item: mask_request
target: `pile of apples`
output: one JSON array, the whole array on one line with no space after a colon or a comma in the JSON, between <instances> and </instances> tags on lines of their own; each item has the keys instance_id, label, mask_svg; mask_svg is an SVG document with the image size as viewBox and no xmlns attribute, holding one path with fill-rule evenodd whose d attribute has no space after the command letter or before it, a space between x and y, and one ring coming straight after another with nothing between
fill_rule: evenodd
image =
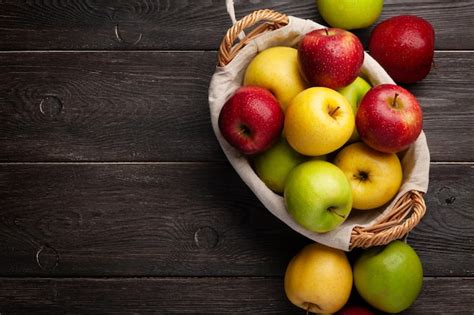
<instances>
[{"instance_id":1,"label":"pile of apples","mask_svg":"<svg viewBox=\"0 0 474 315\"><path fill-rule=\"evenodd\" d=\"M337 27L314 30L303 36L297 47L273 47L260 52L249 64L244 75L243 84L224 105L219 116L218 123L222 136L234 147L248 158L259 177L272 191L283 196L287 210L298 224L313 232L325 233L335 229L347 219L352 209L365 211L385 206L397 193L402 183L403 173L398 154L414 143L422 131L422 110L414 95L396 84L371 85L359 74L364 60L364 48L357 36L346 30ZM309 311L320 313L332 313L340 309L347 300L352 286L352 271L344 252L313 244L297 255L289 265L285 279L286 294L294 304ZM398 312L406 308L415 300L421 289L422 277L421 263L412 248L403 242L397 241L366 256L354 271L362 280L355 282L360 294L374 307L387 312ZM371 54L397 82L413 83L427 76L433 62L434 42L434 30L426 20L412 16L400 16L386 20L374 29L369 45ZM358 2L341 0L337 7L333 1L322 0L317 2L324 19L330 20L332 10L337 25L337 18L345 14L357 3L371 2L384 3L379 0L362 1ZM383 254L392 257L405 256L397 267L383 266ZM401 291L387 289L394 274L393 283L405 279ZM392 296L381 296L378 291L395 292ZM358 19L352 19L356 28L368 23L357 24ZM367 18L375 20L379 15L367 14Z\"/></svg>"},{"instance_id":2,"label":"pile of apples","mask_svg":"<svg viewBox=\"0 0 474 315\"><path fill-rule=\"evenodd\" d=\"M418 137L422 129L422 110L415 97L405 89L395 84L384 84L373 87L359 75L364 58L364 49L359 39L353 34L345 30L334 28L313 30L302 38L297 49L289 47L272 47L261 52L249 63L244 76L244 86L238 89L224 105L220 113L218 122L221 133L227 141L241 152L249 156L256 172L265 184L276 193L283 194L287 210L300 225L311 231L322 233L333 230L347 219L352 209L369 210L383 206L395 196L401 185L403 177L401 163L396 153L406 150Z\"/></svg>"}]
</instances>

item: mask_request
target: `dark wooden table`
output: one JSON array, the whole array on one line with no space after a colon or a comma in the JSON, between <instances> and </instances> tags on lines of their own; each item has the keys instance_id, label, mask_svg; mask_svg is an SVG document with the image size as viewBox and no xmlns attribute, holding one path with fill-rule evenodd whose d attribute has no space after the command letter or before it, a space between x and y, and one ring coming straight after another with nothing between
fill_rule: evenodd
<instances>
[{"instance_id":1,"label":"dark wooden table","mask_svg":"<svg viewBox=\"0 0 474 315\"><path fill-rule=\"evenodd\" d=\"M211 130L206 91L216 62L216 48L230 23L223 1L195 0L72 1L62 0L25 1L0 0L0 313L176 313L231 314L236 313L305 314L286 301L281 279L289 259L309 241L291 230L267 212L238 177L224 157ZM386 0L382 19L401 14L416 14L429 20L436 29L435 67L425 81L407 87L420 99L424 112L424 122L432 159L429 193L425 196L429 212L408 239L422 258L425 273L424 290L408 314L474 314L474 200L473 196L474 36L474 0L419 0L405 1ZM236 1L237 16L241 17L256 9L271 8L289 14L322 22L315 9L314 0L294 1ZM370 30L356 32L366 44Z\"/></svg>"}]
</instances>

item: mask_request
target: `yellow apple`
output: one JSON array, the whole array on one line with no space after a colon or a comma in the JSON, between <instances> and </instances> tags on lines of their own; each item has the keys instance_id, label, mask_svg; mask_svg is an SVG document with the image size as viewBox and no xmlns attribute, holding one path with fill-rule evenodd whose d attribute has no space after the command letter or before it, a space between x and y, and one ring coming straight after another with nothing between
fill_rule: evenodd
<instances>
[{"instance_id":1,"label":"yellow apple","mask_svg":"<svg viewBox=\"0 0 474 315\"><path fill-rule=\"evenodd\" d=\"M268 89L275 95L283 110L285 110L293 98L299 93L305 89L306 85L299 72L297 54L297 50L290 47L277 46L265 50L259 53L250 63L246 70L244 77L244 85L253 85L262 87Z\"/></svg>"},{"instance_id":2,"label":"yellow apple","mask_svg":"<svg viewBox=\"0 0 474 315\"><path fill-rule=\"evenodd\" d=\"M314 87L305 90L297 95L292 101L285 114L285 119L284 130L288 143L298 152L305 155L314 156L323 155L334 151L339 148L347 142L352 134L355 126L355 120L352 108L347 99L339 93L334 90L323 87Z\"/></svg>"},{"instance_id":3,"label":"yellow apple","mask_svg":"<svg viewBox=\"0 0 474 315\"><path fill-rule=\"evenodd\" d=\"M396 154L388 153L383 153L370 148L362 142L357 142L346 147L338 153L333 163L344 172L352 187L353 207L360 210L366 210L376 208L382 206L394 197L398 191L402 182L403 176L401 164Z\"/></svg>"},{"instance_id":4,"label":"yellow apple","mask_svg":"<svg viewBox=\"0 0 474 315\"><path fill-rule=\"evenodd\" d=\"M318 313L334 313L343 307L349 298L352 286L353 276L351 267L345 253L340 250L327 247L317 243L313 243L302 249L290 262L287 268L284 281L285 291L288 298L293 304L309 312Z\"/></svg>"}]
</instances>

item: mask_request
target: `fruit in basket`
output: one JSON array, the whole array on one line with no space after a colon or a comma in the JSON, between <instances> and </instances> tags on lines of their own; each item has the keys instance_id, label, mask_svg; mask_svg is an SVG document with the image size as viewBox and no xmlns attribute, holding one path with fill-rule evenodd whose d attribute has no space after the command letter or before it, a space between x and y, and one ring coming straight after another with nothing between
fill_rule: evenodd
<instances>
[{"instance_id":1,"label":"fruit in basket","mask_svg":"<svg viewBox=\"0 0 474 315\"><path fill-rule=\"evenodd\" d=\"M413 83L426 77L430 70L433 62L435 34L433 27L428 21L416 16L405 16L393 17L384 21L376 26L371 35L369 43L369 49L370 53L382 66L395 81L403 83Z\"/></svg>"},{"instance_id":2,"label":"fruit in basket","mask_svg":"<svg viewBox=\"0 0 474 315\"><path fill-rule=\"evenodd\" d=\"M396 154L392 153L383 153L375 150L360 142L356 142L342 149L337 155L334 160L334 164L344 172L351 185L353 201L353 208L361 210L366 210L376 208L382 206L394 197L397 193L401 185L403 177L401 164Z\"/></svg>"},{"instance_id":3,"label":"fruit in basket","mask_svg":"<svg viewBox=\"0 0 474 315\"><path fill-rule=\"evenodd\" d=\"M376 21L380 15L383 7L383 0L336 0L338 1L330 0L317 0L317 5L319 13L327 23L333 27L336 27L349 30L350 29L358 29L368 27Z\"/></svg>"},{"instance_id":4,"label":"fruit in basket","mask_svg":"<svg viewBox=\"0 0 474 315\"><path fill-rule=\"evenodd\" d=\"M423 123L422 118L422 111L420 106L414 95L405 89L399 86L391 84L383 84L373 88L363 97L356 116L356 123L357 129L362 140L368 145L374 149L382 152L391 153L396 153L406 149L415 142L421 132Z\"/></svg>"},{"instance_id":5,"label":"fruit in basket","mask_svg":"<svg viewBox=\"0 0 474 315\"><path fill-rule=\"evenodd\" d=\"M285 134L289 144L298 152L305 155L316 156L327 154L337 149L347 142L354 130L354 115L351 106L345 97L339 93L331 89L322 87L313 87L305 90L296 96L287 109L285 117Z\"/></svg>"},{"instance_id":6,"label":"fruit in basket","mask_svg":"<svg viewBox=\"0 0 474 315\"><path fill-rule=\"evenodd\" d=\"M269 149L255 157L254 164L256 172L262 181L273 191L277 193L282 193L284 188L284 184L287 176L292 169L299 164L305 161L307 158L298 153L289 145L284 137L281 137L279 141Z\"/></svg>"},{"instance_id":7,"label":"fruit in basket","mask_svg":"<svg viewBox=\"0 0 474 315\"><path fill-rule=\"evenodd\" d=\"M364 49L359 39L353 34L345 30L334 28L314 30L308 33L301 39L298 48L298 59L301 73L312 86L321 86L336 89L346 86L355 80L363 63L364 57Z\"/></svg>"},{"instance_id":8,"label":"fruit in basket","mask_svg":"<svg viewBox=\"0 0 474 315\"><path fill-rule=\"evenodd\" d=\"M366 308L361 306L345 306L345 307L336 313L336 315L375 315L373 312Z\"/></svg>"},{"instance_id":9,"label":"fruit in basket","mask_svg":"<svg viewBox=\"0 0 474 315\"><path fill-rule=\"evenodd\" d=\"M423 279L423 272L421 262L415 251L407 244L398 240L392 242L386 246L375 247L365 251L356 261L354 267L354 283L359 294L370 304L374 307L382 311L392 313L398 313L408 308L416 299L421 291Z\"/></svg>"},{"instance_id":10,"label":"fruit in basket","mask_svg":"<svg viewBox=\"0 0 474 315\"><path fill-rule=\"evenodd\" d=\"M284 137L282 136L278 142L269 149L257 155L253 162L256 173L265 184L273 191L279 194L283 193L285 181L288 175L292 169L303 162L310 160L327 160L325 155L313 157L304 156L295 151L288 143Z\"/></svg>"},{"instance_id":11,"label":"fruit in basket","mask_svg":"<svg viewBox=\"0 0 474 315\"><path fill-rule=\"evenodd\" d=\"M350 185L344 173L337 166L325 161L309 161L301 164L294 168L289 174L286 180L284 191L284 199L286 207L289 213L298 224L307 229L314 232L322 233L330 231L334 229L346 220L352 208L352 194Z\"/></svg>"},{"instance_id":12,"label":"fruit in basket","mask_svg":"<svg viewBox=\"0 0 474 315\"><path fill-rule=\"evenodd\" d=\"M277 46L265 50L261 52L251 61L246 70L244 77L244 85L251 85L264 87L273 93L280 103L284 111L295 96L306 88L306 85L298 70L297 50L294 48Z\"/></svg>"},{"instance_id":13,"label":"fruit in basket","mask_svg":"<svg viewBox=\"0 0 474 315\"><path fill-rule=\"evenodd\" d=\"M365 94L371 89L371 85L361 77L357 77L352 83L338 90L338 92L342 94L348 100L351 105L353 110L354 116L357 114L359 104ZM354 130L348 142L353 142L358 140L359 136L356 127Z\"/></svg>"},{"instance_id":14,"label":"fruit in basket","mask_svg":"<svg viewBox=\"0 0 474 315\"><path fill-rule=\"evenodd\" d=\"M313 243L303 248L290 262L286 270L284 281L285 291L288 298L293 304L307 311L315 313L332 313L337 311L342 308L349 298L352 286L353 277L351 267L345 253L343 251L325 246L317 243Z\"/></svg>"},{"instance_id":15,"label":"fruit in basket","mask_svg":"<svg viewBox=\"0 0 474 315\"><path fill-rule=\"evenodd\" d=\"M224 138L233 146L241 152L245 154L254 154L262 152L267 149L278 140L283 127L284 117L283 111L275 97L267 90L260 87L246 86L238 89L228 101L224 105L219 115L218 122L219 128Z\"/></svg>"}]
</instances>

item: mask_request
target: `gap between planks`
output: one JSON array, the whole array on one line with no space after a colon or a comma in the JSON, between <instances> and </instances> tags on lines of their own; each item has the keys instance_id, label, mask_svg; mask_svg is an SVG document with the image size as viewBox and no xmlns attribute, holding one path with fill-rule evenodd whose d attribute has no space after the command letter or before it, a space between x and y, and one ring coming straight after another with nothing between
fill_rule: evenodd
<instances>
[{"instance_id":1,"label":"gap between planks","mask_svg":"<svg viewBox=\"0 0 474 315\"><path fill-rule=\"evenodd\" d=\"M10 162L6 161L0 162L0 165L197 165L220 164L226 164L229 162L226 160L218 160L214 161L123 161L119 162L109 161L97 161L93 162L81 161L74 162L76 161L52 161L48 162L42 161L15 162ZM448 162L450 161L442 162L438 161L436 162L430 162L431 165L474 165L474 161L462 162Z\"/></svg>"},{"instance_id":2,"label":"gap between planks","mask_svg":"<svg viewBox=\"0 0 474 315\"><path fill-rule=\"evenodd\" d=\"M171 281L188 279L192 280L207 279L283 279L284 275L278 276L238 276L240 275L232 276L132 276L128 275L106 276L56 276L58 277L50 276L20 276L0 276L0 281L5 280L67 280L71 279L76 280L100 280L105 281L124 280L128 281L137 280L167 280ZM434 280L438 279L449 280L474 280L474 276L424 276L423 280Z\"/></svg>"},{"instance_id":3,"label":"gap between planks","mask_svg":"<svg viewBox=\"0 0 474 315\"><path fill-rule=\"evenodd\" d=\"M0 162L0 165L196 165L219 164L224 164L228 162L225 160L219 160L215 161L122 161L118 162L110 161L96 161L92 162L84 161L39 161L17 162L10 162L6 161Z\"/></svg>"},{"instance_id":4,"label":"gap between planks","mask_svg":"<svg viewBox=\"0 0 474 315\"><path fill-rule=\"evenodd\" d=\"M108 50L100 49L95 50L93 49L76 49L72 50L68 49L61 50L55 49L57 50L4 50L0 51L0 54L19 53L109 53L113 52L134 53L148 53L152 52L169 53L175 53L198 52L216 52L217 54L218 49L185 49L181 50L173 49L172 50L166 49L139 49L135 50L131 49L112 49ZM437 49L433 52L452 53L470 53L474 52L474 49ZM368 52L368 50L365 51Z\"/></svg>"}]
</instances>

